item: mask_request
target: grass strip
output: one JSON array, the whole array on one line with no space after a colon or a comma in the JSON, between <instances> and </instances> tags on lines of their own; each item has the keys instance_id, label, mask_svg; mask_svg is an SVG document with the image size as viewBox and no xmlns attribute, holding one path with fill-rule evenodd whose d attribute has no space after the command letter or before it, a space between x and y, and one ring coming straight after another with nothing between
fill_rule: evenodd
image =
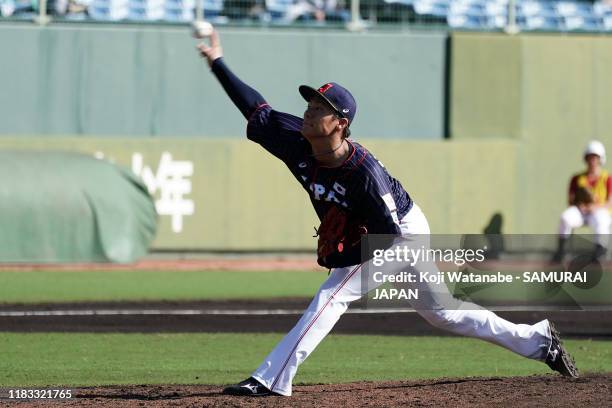
<instances>
[{"instance_id":1,"label":"grass strip","mask_svg":"<svg viewBox=\"0 0 612 408\"><path fill-rule=\"evenodd\" d=\"M0 387L63 385L67 387L122 384L224 384L236 382L247 377L281 338L280 334L234 334L230 333L166 334L75 334L53 333L0 333ZM295 383L334 383L367 380L371 381L428 378L478 376L519 376L551 372L543 363L523 358L491 344L473 339L445 337L417 337L350 335L330 335L301 367ZM566 344L582 371L609 371L612 366L612 341L568 340Z\"/></svg>"},{"instance_id":2,"label":"grass strip","mask_svg":"<svg viewBox=\"0 0 612 408\"><path fill-rule=\"evenodd\" d=\"M312 297L327 275L323 272L266 271L260 272L248 271L60 271L33 271L29 272L0 272L0 303L24 303L137 300L187 300L210 299L252 299L282 297Z\"/></svg>"}]
</instances>

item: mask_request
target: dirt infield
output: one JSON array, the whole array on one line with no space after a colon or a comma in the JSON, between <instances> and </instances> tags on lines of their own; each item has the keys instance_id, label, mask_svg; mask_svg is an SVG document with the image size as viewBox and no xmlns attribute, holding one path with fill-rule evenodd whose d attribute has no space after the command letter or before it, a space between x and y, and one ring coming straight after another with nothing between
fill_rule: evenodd
<instances>
[{"instance_id":1,"label":"dirt infield","mask_svg":"<svg viewBox=\"0 0 612 408\"><path fill-rule=\"evenodd\" d=\"M162 271L216 271L220 270L228 271L324 271L316 262L311 255L310 257L293 257L289 258L277 257L262 258L258 257L249 257L227 258L220 257L197 259L146 259L130 264L92 263L48 264L23 263L5 264L0 264L0 271L104 271L108 270L129 271L157 270Z\"/></svg>"},{"instance_id":2,"label":"dirt infield","mask_svg":"<svg viewBox=\"0 0 612 408\"><path fill-rule=\"evenodd\" d=\"M287 332L296 323L310 299L300 298L281 298L282 299L173 302L103 302L27 305L0 304L0 331L11 332L126 332L147 333L178 332ZM411 335L431 335L444 336L449 334L430 325L414 311L379 311L364 309L362 301L353 303L333 329L333 333L354 334ZM497 313L502 317L512 321L532 324L547 318L555 322L558 329L567 337L612 338L612 311L540 311L536 312L506 311Z\"/></svg>"},{"instance_id":3,"label":"dirt infield","mask_svg":"<svg viewBox=\"0 0 612 408\"><path fill-rule=\"evenodd\" d=\"M370 407L389 406L438 407L448 406L457 407L485 407L498 406L527 407L599 407L612 406L612 375L590 374L578 379L567 379L553 374L544 376L472 378L382 382L366 382L326 385L295 386L293 397L233 397L220 394L222 387L214 386L182 386L178 385L156 386L130 386L83 388L73 391L75 399L63 401L30 401L17 405L23 407L94 407L102 406L125 407L250 407L264 406L269 407Z\"/></svg>"},{"instance_id":4,"label":"dirt infield","mask_svg":"<svg viewBox=\"0 0 612 408\"><path fill-rule=\"evenodd\" d=\"M316 254L294 254L280 255L276 254L256 255L243 254L227 255L187 254L184 258L167 255L150 255L137 262L129 264L97 263L6 263L0 264L0 271L104 271L108 270L127 271L150 271L154 270L165 271L274 271L323 271L327 270L316 263ZM550 262L541 260L532 260L514 259L516 260L490 261L481 265L493 270L499 269L505 271L517 268L522 269L545 270L551 266ZM443 270L457 267L453 263L438 262L438 267ZM612 260L603 264L604 270L608 271L612 270Z\"/></svg>"}]
</instances>

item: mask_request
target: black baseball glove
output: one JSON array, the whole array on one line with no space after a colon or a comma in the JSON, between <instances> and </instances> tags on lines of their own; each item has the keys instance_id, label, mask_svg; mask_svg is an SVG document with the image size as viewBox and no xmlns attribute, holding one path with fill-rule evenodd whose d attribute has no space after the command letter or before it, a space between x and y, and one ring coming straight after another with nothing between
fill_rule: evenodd
<instances>
[{"instance_id":1,"label":"black baseball glove","mask_svg":"<svg viewBox=\"0 0 612 408\"><path fill-rule=\"evenodd\" d=\"M574 205L578 206L589 205L594 203L594 196L592 192L588 189L583 187L579 187L575 189L574 198Z\"/></svg>"}]
</instances>

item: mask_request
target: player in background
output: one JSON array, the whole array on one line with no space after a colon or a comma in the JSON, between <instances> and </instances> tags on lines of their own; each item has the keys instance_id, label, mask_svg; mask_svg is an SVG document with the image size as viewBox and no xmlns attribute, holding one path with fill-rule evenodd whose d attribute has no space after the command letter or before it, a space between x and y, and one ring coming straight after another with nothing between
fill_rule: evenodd
<instances>
[{"instance_id":1,"label":"player in background","mask_svg":"<svg viewBox=\"0 0 612 408\"><path fill-rule=\"evenodd\" d=\"M344 231L344 226L354 222L369 233L429 239L430 230L425 216L401 185L368 150L350 138L350 126L355 116L357 105L351 93L337 83L327 83L317 89L302 85L298 90L308 104L302 118L272 109L258 92L241 81L225 64L218 34L214 30L209 47L204 43L197 45L201 56L206 58L212 71L230 98L247 120L247 137L284 162L297 181L303 186L321 221L320 233L328 223L335 229ZM327 335L352 302L364 296L360 245L333 245L330 251L325 240L323 248L319 239L318 264L330 268L329 275L296 325L278 344L249 378L224 390L224 394L252 396L278 395L291 396L292 382L299 366ZM578 377L578 372L571 358L562 346L558 334L547 319L532 325L512 323L477 305L460 301L460 307L447 307L456 303L445 284L437 285L425 282L414 283L422 295L410 303L418 313L434 326L459 334L482 339L506 348L522 356L544 362L565 376Z\"/></svg>"},{"instance_id":2,"label":"player in background","mask_svg":"<svg viewBox=\"0 0 612 408\"><path fill-rule=\"evenodd\" d=\"M569 206L561 215L559 227L559 237L558 246L552 260L556 263L562 263L566 250L567 242L573 230L586 224L593 229L596 235L596 244L592 256L594 260L599 260L604 256L607 250L611 223L610 209L612 208L612 179L602 167L606 160L605 148L602 143L596 140L592 140L586 146L583 156L587 166L586 170L573 176L569 182L568 199Z\"/></svg>"}]
</instances>

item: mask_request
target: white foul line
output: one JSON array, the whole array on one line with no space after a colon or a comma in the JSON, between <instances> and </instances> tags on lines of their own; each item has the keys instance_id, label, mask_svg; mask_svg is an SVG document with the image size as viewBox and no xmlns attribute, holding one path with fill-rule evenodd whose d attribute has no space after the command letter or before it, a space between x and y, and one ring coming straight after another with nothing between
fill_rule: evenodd
<instances>
[{"instance_id":1,"label":"white foul line","mask_svg":"<svg viewBox=\"0 0 612 408\"><path fill-rule=\"evenodd\" d=\"M305 311L302 309L240 309L236 310L218 309L180 309L174 310L152 309L93 309L89 310L35 310L13 311L0 311L0 317L51 317L74 316L162 316L166 315L183 316L191 316L195 315L208 316L216 315L237 316L258 316L281 315L300 315ZM415 309L403 308L372 308L368 309L360 308L355 308L346 310L345 314L381 314L404 313L415 313ZM527 310L522 306L510 306L508 307L496 307L489 310L496 311L577 311L572 309L563 310L563 308L546 306L536 307L531 307ZM583 306L581 311L609 311L609 308L603 307L593 307Z\"/></svg>"},{"instance_id":2,"label":"white foul line","mask_svg":"<svg viewBox=\"0 0 612 408\"><path fill-rule=\"evenodd\" d=\"M239 310L210 310L192 309L166 310L144 309L99 309L97 310L57 310L35 311L0 311L0 317L19 317L38 316L42 317L61 316L113 316L124 315L128 316L133 315L246 315L255 316L278 315L299 315L303 313L304 309L283 309ZM349 309L344 313L363 314L394 313L411 313L415 310L407 309Z\"/></svg>"}]
</instances>

